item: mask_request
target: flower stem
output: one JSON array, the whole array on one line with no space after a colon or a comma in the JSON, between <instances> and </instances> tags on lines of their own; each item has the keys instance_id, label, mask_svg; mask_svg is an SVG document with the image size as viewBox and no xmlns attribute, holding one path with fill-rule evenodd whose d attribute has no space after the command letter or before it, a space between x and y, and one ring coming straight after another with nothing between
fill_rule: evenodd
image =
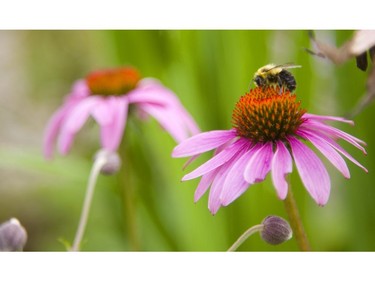
<instances>
[{"instance_id":1,"label":"flower stem","mask_svg":"<svg viewBox=\"0 0 375 281\"><path fill-rule=\"evenodd\" d=\"M135 186L137 182L137 178L131 176L135 173L134 169L134 165L136 165L136 161L130 161L130 159L134 159L140 156L136 155L136 146L130 147L128 142L123 144L123 145L119 151L121 158L124 159L123 164L123 169L125 172L121 173L120 182L122 194L123 206L123 215L125 220L125 224L131 250L132 251L139 251L141 248L141 244L139 238L140 236L138 232L137 207L136 203L137 203L135 191ZM132 139L128 136L127 139L129 141ZM132 162L132 165L128 164Z\"/></svg>"},{"instance_id":2,"label":"flower stem","mask_svg":"<svg viewBox=\"0 0 375 281\"><path fill-rule=\"evenodd\" d=\"M81 242L85 229L93 196L96 182L98 176L103 166L107 161L105 157L99 157L95 159L95 160L90 173L85 197L79 223L75 237L73 245L69 251L79 251Z\"/></svg>"},{"instance_id":3,"label":"flower stem","mask_svg":"<svg viewBox=\"0 0 375 281\"><path fill-rule=\"evenodd\" d=\"M231 247L227 250L228 252L235 251L248 237L257 232L263 230L264 226L263 224L258 224L260 225L255 225L250 228L243 233Z\"/></svg>"},{"instance_id":4,"label":"flower stem","mask_svg":"<svg viewBox=\"0 0 375 281\"><path fill-rule=\"evenodd\" d=\"M291 189L289 184L289 188L287 196L285 200L284 201L284 205L289 218L289 221L295 237L297 241L298 246L301 251L311 251L308 240L301 221L297 205Z\"/></svg>"}]
</instances>

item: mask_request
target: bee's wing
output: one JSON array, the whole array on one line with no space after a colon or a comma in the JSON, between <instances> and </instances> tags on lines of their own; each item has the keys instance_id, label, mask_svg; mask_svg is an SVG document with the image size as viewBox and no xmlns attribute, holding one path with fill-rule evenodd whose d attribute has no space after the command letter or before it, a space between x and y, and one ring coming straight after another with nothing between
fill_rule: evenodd
<instances>
[{"instance_id":1,"label":"bee's wing","mask_svg":"<svg viewBox=\"0 0 375 281\"><path fill-rule=\"evenodd\" d=\"M271 68L267 70L267 72L271 70L277 68L288 69L295 68L299 68L303 66L299 65L296 65L292 63L286 63L284 64L276 65Z\"/></svg>"}]
</instances>

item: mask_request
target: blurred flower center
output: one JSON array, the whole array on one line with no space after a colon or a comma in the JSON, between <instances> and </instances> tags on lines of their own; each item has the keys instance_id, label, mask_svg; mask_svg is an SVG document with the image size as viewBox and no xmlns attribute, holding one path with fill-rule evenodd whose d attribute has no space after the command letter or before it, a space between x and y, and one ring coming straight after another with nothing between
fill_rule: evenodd
<instances>
[{"instance_id":1,"label":"blurred flower center","mask_svg":"<svg viewBox=\"0 0 375 281\"><path fill-rule=\"evenodd\" d=\"M128 92L134 89L140 79L140 74L136 69L129 67L124 67L122 68L112 69L108 70L96 71L91 73L86 77L86 81L90 90L92 95L112 96L113 95L117 96L126 94Z\"/></svg>"},{"instance_id":2,"label":"blurred flower center","mask_svg":"<svg viewBox=\"0 0 375 281\"><path fill-rule=\"evenodd\" d=\"M307 111L300 108L300 102L296 102L296 95L292 94L284 89L280 92L280 88L269 87L263 88L258 86L240 98L236 105L232 115L232 122L238 136L244 137L249 139L255 143L262 143L270 141L283 140L289 135L294 134L298 128L303 122L302 115Z\"/></svg>"}]
</instances>

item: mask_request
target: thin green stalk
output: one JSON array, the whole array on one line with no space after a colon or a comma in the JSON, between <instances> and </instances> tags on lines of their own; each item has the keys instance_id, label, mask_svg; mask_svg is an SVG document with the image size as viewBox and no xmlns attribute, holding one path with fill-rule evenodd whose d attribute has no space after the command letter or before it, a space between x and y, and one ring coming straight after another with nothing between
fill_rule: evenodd
<instances>
[{"instance_id":1,"label":"thin green stalk","mask_svg":"<svg viewBox=\"0 0 375 281\"><path fill-rule=\"evenodd\" d=\"M81 242L86 226L87 222L94 191L97 178L102 168L106 161L105 157L98 157L95 161L92 167L89 177L86 193L84 201L80 219L79 223L73 244L70 251L79 251Z\"/></svg>"},{"instance_id":2,"label":"thin green stalk","mask_svg":"<svg viewBox=\"0 0 375 281\"><path fill-rule=\"evenodd\" d=\"M285 200L284 201L284 205L289 218L289 222L293 231L293 235L297 241L298 246L301 251L310 251L311 249L305 232L300 217L297 205L290 186L289 184L289 188L287 196Z\"/></svg>"},{"instance_id":3,"label":"thin green stalk","mask_svg":"<svg viewBox=\"0 0 375 281\"><path fill-rule=\"evenodd\" d=\"M121 157L123 160L123 166L120 178L121 190L122 190L123 210L124 217L125 219L126 227L130 245L132 251L139 251L141 247L138 230L137 223L137 215L134 185L134 179L132 176L133 173L132 168L129 163L130 155L131 153L127 143L121 147L119 152Z\"/></svg>"},{"instance_id":4,"label":"thin green stalk","mask_svg":"<svg viewBox=\"0 0 375 281\"><path fill-rule=\"evenodd\" d=\"M263 224L261 224L253 226L244 232L237 240L227 251L229 252L234 251L250 236L255 233L263 230L264 226Z\"/></svg>"}]
</instances>

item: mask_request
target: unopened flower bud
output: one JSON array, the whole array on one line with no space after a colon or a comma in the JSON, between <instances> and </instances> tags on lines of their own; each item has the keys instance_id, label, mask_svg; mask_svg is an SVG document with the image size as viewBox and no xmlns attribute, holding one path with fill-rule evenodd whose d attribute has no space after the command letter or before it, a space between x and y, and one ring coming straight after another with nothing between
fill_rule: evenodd
<instances>
[{"instance_id":1,"label":"unopened flower bud","mask_svg":"<svg viewBox=\"0 0 375 281\"><path fill-rule=\"evenodd\" d=\"M27 236L26 230L24 228L16 218L13 218L5 222L0 225L0 251L22 251L25 244L26 244Z\"/></svg>"},{"instance_id":2,"label":"unopened flower bud","mask_svg":"<svg viewBox=\"0 0 375 281\"><path fill-rule=\"evenodd\" d=\"M105 161L100 171L102 174L109 175L116 174L114 173L118 172L121 166L121 160L118 154L115 152L108 151L104 150L101 150L97 152L95 156L95 161L99 158L103 158Z\"/></svg>"},{"instance_id":3,"label":"unopened flower bud","mask_svg":"<svg viewBox=\"0 0 375 281\"><path fill-rule=\"evenodd\" d=\"M262 221L263 229L260 233L262 239L268 243L273 245L277 245L282 243L292 238L292 230L288 222L282 218L277 216L268 216Z\"/></svg>"}]
</instances>

